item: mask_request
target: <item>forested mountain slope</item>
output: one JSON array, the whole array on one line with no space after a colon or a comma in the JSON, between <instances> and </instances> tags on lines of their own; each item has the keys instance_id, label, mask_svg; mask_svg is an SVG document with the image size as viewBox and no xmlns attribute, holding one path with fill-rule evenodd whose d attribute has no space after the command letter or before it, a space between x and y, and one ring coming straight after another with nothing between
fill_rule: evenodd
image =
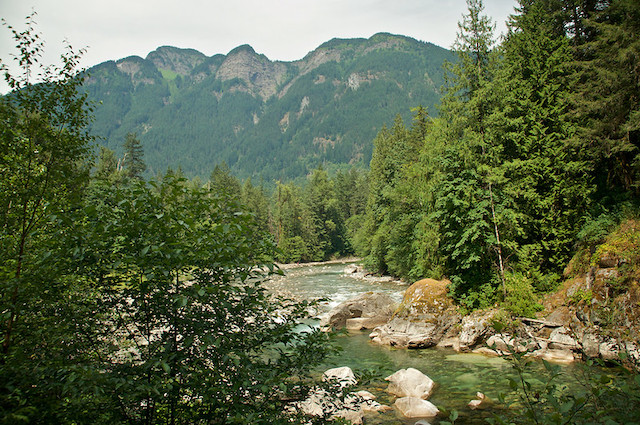
<instances>
[{"instance_id":1,"label":"forested mountain slope","mask_svg":"<svg viewBox=\"0 0 640 425\"><path fill-rule=\"evenodd\" d=\"M207 177L216 164L225 161L239 178L250 176L284 180L304 175L320 164L354 164L368 167L373 147L372 140L384 124L391 124L397 113L409 120L413 106L424 105L433 113L440 98L443 61L455 59L447 49L405 37L387 34L378 34L368 39L334 39L322 45L300 60L292 62L275 62L257 53L248 45L238 47L227 54L208 57L198 51L164 46L149 54L145 59L135 56L103 63L89 69L85 89L96 104L92 133L101 138L104 145L119 152L127 133L136 133L145 150L145 159L152 173L162 172L168 167L180 167L187 175Z\"/></svg>"}]
</instances>

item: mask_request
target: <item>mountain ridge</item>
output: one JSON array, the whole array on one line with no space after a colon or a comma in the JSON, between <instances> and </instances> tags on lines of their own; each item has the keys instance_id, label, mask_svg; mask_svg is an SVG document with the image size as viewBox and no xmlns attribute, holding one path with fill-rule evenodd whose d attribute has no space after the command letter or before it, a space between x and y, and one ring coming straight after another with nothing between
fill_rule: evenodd
<instances>
[{"instance_id":1,"label":"mountain ridge","mask_svg":"<svg viewBox=\"0 0 640 425\"><path fill-rule=\"evenodd\" d=\"M146 160L152 173L162 172L168 167L181 167L187 175L207 177L216 164L225 161L238 176L285 180L302 176L322 163L340 168L352 165L367 167L371 155L373 138L385 123L390 124L397 113L410 120L410 109L421 104L433 112L440 96L438 88L443 82L441 67L443 60L454 60L451 52L435 45L388 33L379 33L367 39L331 39L296 61L273 61L246 44L236 47L226 54L207 56L196 50L162 45L145 57L133 56L103 63L89 69L85 85L89 99L97 103L92 133L103 138L103 144L117 152L128 132L136 133L144 146Z\"/></svg>"}]
</instances>

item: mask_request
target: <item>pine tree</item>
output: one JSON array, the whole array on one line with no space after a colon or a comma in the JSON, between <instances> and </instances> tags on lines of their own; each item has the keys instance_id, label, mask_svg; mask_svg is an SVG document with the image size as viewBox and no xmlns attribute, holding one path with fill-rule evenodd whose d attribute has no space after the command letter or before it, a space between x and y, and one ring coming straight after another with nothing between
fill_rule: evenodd
<instances>
[{"instance_id":1,"label":"pine tree","mask_svg":"<svg viewBox=\"0 0 640 425\"><path fill-rule=\"evenodd\" d=\"M241 197L242 190L240 182L232 173L226 162L221 163L216 165L210 176L209 184L210 186L210 192L218 196L224 197L237 200Z\"/></svg>"},{"instance_id":2,"label":"pine tree","mask_svg":"<svg viewBox=\"0 0 640 425\"><path fill-rule=\"evenodd\" d=\"M132 179L142 180L142 175L146 169L146 165L144 161L144 152L142 144L135 133L128 133L123 146L124 150L124 154L122 167L125 171L126 176Z\"/></svg>"},{"instance_id":3,"label":"pine tree","mask_svg":"<svg viewBox=\"0 0 640 425\"><path fill-rule=\"evenodd\" d=\"M117 168L118 164L117 158L115 152L101 145L96 166L96 170L94 176L101 179L108 179L116 175L118 172Z\"/></svg>"},{"instance_id":4,"label":"pine tree","mask_svg":"<svg viewBox=\"0 0 640 425\"><path fill-rule=\"evenodd\" d=\"M493 52L495 26L483 12L484 6L481 0L467 0L468 12L459 24L459 30L454 49L458 53L459 62L447 65L449 70L447 91L441 104L441 116L447 123L443 135L447 140L441 153L440 162L443 175L437 188L434 218L440 223L441 239L440 247L446 259L445 267L453 282L455 292L470 304L478 305L476 300L468 297L474 293L486 292L497 271L504 287L504 269L500 230L499 205L501 201L496 184L500 179L500 147L489 132L488 117L495 106L495 97L492 93L491 85L496 67L496 56ZM485 296L483 303L491 302Z\"/></svg>"},{"instance_id":5,"label":"pine tree","mask_svg":"<svg viewBox=\"0 0 640 425\"><path fill-rule=\"evenodd\" d=\"M576 229L580 226L590 193L587 164L581 160L580 153L570 141L575 129L568 116L568 101L570 86L567 65L571 60L570 40L563 35L555 35L553 29L555 22L551 22L541 2L522 0L519 14L514 16L510 25L511 29L504 44L504 62L499 83L502 105L493 117L497 133L504 147L504 168L508 183L505 188L517 211L516 221L519 225L517 241L520 266L528 271L539 270L544 273L561 271L569 258Z\"/></svg>"},{"instance_id":6,"label":"pine tree","mask_svg":"<svg viewBox=\"0 0 640 425\"><path fill-rule=\"evenodd\" d=\"M578 140L583 150L588 153L598 188L597 198L609 204L616 201L615 195L640 195L640 3L635 0L613 0L600 6L600 11L592 14L592 19L587 21L588 27L593 36L576 50L578 60L575 64L579 79L575 94L572 98L579 127Z\"/></svg>"}]
</instances>

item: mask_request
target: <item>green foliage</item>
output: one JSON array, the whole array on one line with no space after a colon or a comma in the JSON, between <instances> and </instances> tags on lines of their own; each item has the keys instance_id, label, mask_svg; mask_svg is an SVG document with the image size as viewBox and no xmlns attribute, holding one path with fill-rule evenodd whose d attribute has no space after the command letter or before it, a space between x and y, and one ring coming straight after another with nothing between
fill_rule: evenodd
<instances>
[{"instance_id":1,"label":"green foliage","mask_svg":"<svg viewBox=\"0 0 640 425\"><path fill-rule=\"evenodd\" d=\"M543 361L545 376L533 375L531 370L535 360L526 357L526 353L518 353L514 351L507 357L517 374L517 378L510 378L510 386L515 395L515 400L502 393L500 400L508 409L488 420L492 424L556 424L560 425L579 424L631 424L637 422L637 413L640 408L640 398L637 393L640 388L640 378L637 372L632 372L622 369L603 369L603 362L590 360L579 366L579 372L572 376L582 385L571 391L561 382L566 378L560 366Z\"/></svg>"},{"instance_id":2,"label":"green foliage","mask_svg":"<svg viewBox=\"0 0 640 425\"><path fill-rule=\"evenodd\" d=\"M593 298L593 291L589 290L578 289L570 298L570 303L576 305L590 305Z\"/></svg>"},{"instance_id":3,"label":"green foliage","mask_svg":"<svg viewBox=\"0 0 640 425\"><path fill-rule=\"evenodd\" d=\"M374 141L374 155L371 162L371 170L369 176L367 207L364 224L354 240L357 253L364 257L365 264L369 269L378 273L388 273L405 278L413 277L414 266L418 258L417 251L420 247L413 247L409 241L413 240L420 214L421 205L415 187L421 177L413 167L418 163L419 151L430 123L426 110L420 106L414 111L415 116L412 128L406 128L402 119L399 115L390 130L383 128Z\"/></svg>"},{"instance_id":4,"label":"green foliage","mask_svg":"<svg viewBox=\"0 0 640 425\"><path fill-rule=\"evenodd\" d=\"M320 167L314 170L303 187L298 187L293 184L278 184L274 198L275 205L272 213L274 232L279 250L278 261L289 262L302 262L327 260L333 257L345 256L352 253L352 240L349 235L356 231L347 229L347 223L357 223L354 219L359 216L364 209L364 199L360 190L367 183L359 172L352 170L348 174L339 173L332 180L324 168Z\"/></svg>"},{"instance_id":5,"label":"green foliage","mask_svg":"<svg viewBox=\"0 0 640 425\"><path fill-rule=\"evenodd\" d=\"M535 317L535 313L542 310L542 306L539 304L531 278L520 273L506 273L506 287L507 293L504 300L503 307L513 315L521 317Z\"/></svg>"},{"instance_id":6,"label":"green foliage","mask_svg":"<svg viewBox=\"0 0 640 425\"><path fill-rule=\"evenodd\" d=\"M279 250L279 260L285 263L297 263L307 261L314 257L308 250L307 245L301 236L297 235L292 237L284 238L281 240L278 246Z\"/></svg>"},{"instance_id":7,"label":"green foliage","mask_svg":"<svg viewBox=\"0 0 640 425\"><path fill-rule=\"evenodd\" d=\"M309 350L310 346L319 342L320 334L296 332L294 328L305 314L303 306L270 297L260 285L262 274L259 268L271 255L268 240L255 233L250 216L241 213L226 197L212 197L207 190L188 187L183 180L168 174L162 181L149 185L142 183L118 189L98 185L85 211L84 230L76 243L83 248L74 259L82 265L81 272L99 283L106 294L100 310L112 328L98 348L106 362L106 394L119 387L119 396L111 400L120 419L140 423L170 422L174 420L193 422L207 420L216 423L235 423L250 420L274 420L284 414L281 399L316 361L324 356L322 349Z\"/></svg>"},{"instance_id":8,"label":"green foliage","mask_svg":"<svg viewBox=\"0 0 640 425\"><path fill-rule=\"evenodd\" d=\"M209 181L209 188L212 193L222 197L226 197L232 199L238 199L241 195L242 190L240 182L236 177L232 175L231 171L226 163L222 162L221 164L217 164L211 174Z\"/></svg>"},{"instance_id":9,"label":"green foliage","mask_svg":"<svg viewBox=\"0 0 640 425\"><path fill-rule=\"evenodd\" d=\"M502 194L501 146L491 133L489 115L498 100L493 93L492 83L496 70L496 57L492 50L494 25L483 13L483 4L479 1L468 1L468 12L459 25L459 31L455 47L459 57L458 63L449 65L449 77L446 94L441 105L441 118L446 121L445 130L434 136L446 138L438 143L444 146L442 150L434 152L442 174L434 186L435 203L432 212L432 220L438 222L440 231L440 248L444 261L445 273L452 279L454 295L470 308L478 307L491 301L494 292L489 286L497 282L497 275L501 276L504 286L502 246L499 237L504 225L505 198Z\"/></svg>"},{"instance_id":10,"label":"green foliage","mask_svg":"<svg viewBox=\"0 0 640 425\"><path fill-rule=\"evenodd\" d=\"M587 160L593 168L598 191L597 196L603 203L611 205L633 194L632 198L638 195L638 179L640 168L640 101L637 95L640 85L637 69L640 62L640 4L631 0L615 0L589 12L585 25L588 36L584 38L584 42L576 47L576 60L573 66L578 83L572 101L579 128L578 133L578 143L587 153Z\"/></svg>"},{"instance_id":11,"label":"green foliage","mask_svg":"<svg viewBox=\"0 0 640 425\"><path fill-rule=\"evenodd\" d=\"M146 424L165 423L301 423L303 419L285 412L286 400L304 398L310 369L328 354L327 335L318 331L299 331L309 305L275 297L263 289L260 282L271 272L277 272L270 263L274 246L234 200L187 182L176 171L148 184L140 179L121 179L114 153L103 149L94 182L88 182L90 138L85 131L90 111L78 89L83 80L74 70L78 57L71 49L63 58L63 68L47 67L38 84L31 84L43 46L34 29L32 15L24 32L13 31L23 76L16 78L2 65L13 92L0 99L0 206L2 213L0 232L0 314L2 350L0 354L0 423Z\"/></svg>"},{"instance_id":12,"label":"green foliage","mask_svg":"<svg viewBox=\"0 0 640 425\"><path fill-rule=\"evenodd\" d=\"M579 149L571 141L576 128L567 115L570 80L566 65L572 58L568 38L554 34L552 30L554 23L540 1L527 4L525 13L515 16L511 24L514 28L504 42L505 62L499 77L504 90L503 108L496 115L496 122L504 139L506 191L513 200L517 211L516 218L521 225L515 238L519 258L544 273L561 271L570 258L576 231L584 222L584 211L588 208L592 191L588 165Z\"/></svg>"},{"instance_id":13,"label":"green foliage","mask_svg":"<svg viewBox=\"0 0 640 425\"><path fill-rule=\"evenodd\" d=\"M123 146L124 153L122 166L127 177L131 179L141 179L143 174L146 169L146 165L144 161L144 150L139 139L135 133L127 133Z\"/></svg>"},{"instance_id":14,"label":"green foliage","mask_svg":"<svg viewBox=\"0 0 640 425\"><path fill-rule=\"evenodd\" d=\"M29 328L30 316L26 313L51 296L41 285L41 278L55 274L56 263L44 260L55 243L55 233L61 229L55 216L75 206L87 176L87 162L92 139L86 132L91 110L84 96L76 91L83 81L76 69L80 56L69 47L62 57L62 65L45 67L39 62L44 46L35 29L34 13L27 18L27 29L19 31L8 25L19 50L14 57L21 75L13 75L5 62L0 63L6 81L14 91L0 99L0 238L0 273L1 295L0 302L2 337L2 364L11 353L15 337L19 342L21 332ZM50 289L58 294L67 290L63 287Z\"/></svg>"},{"instance_id":15,"label":"green foliage","mask_svg":"<svg viewBox=\"0 0 640 425\"><path fill-rule=\"evenodd\" d=\"M61 242L72 228L63 216L77 207L88 176L89 145L93 139L85 132L92 113L85 96L76 91L83 81L76 68L81 55L68 46L60 66L44 66L40 61L45 46L35 29L35 13L27 17L26 29L20 32L7 24L18 50L14 57L19 74L15 76L5 62L0 63L5 79L13 91L0 99L0 312L0 328L2 345L0 353L0 423L23 423L41 418L43 414L52 422L60 421L73 408L72 403L57 403L73 387L68 377L74 368L80 374L87 355L82 353L84 345L82 327L92 322L89 305L95 298L95 292L85 280L74 281L63 275L74 267L69 262L69 252L61 251ZM69 364L69 358L77 359L77 367Z\"/></svg>"},{"instance_id":16,"label":"green foliage","mask_svg":"<svg viewBox=\"0 0 640 425\"><path fill-rule=\"evenodd\" d=\"M595 256L597 246L616 221L615 216L636 189L632 163L637 152L636 133L629 125L635 115L636 101L620 100L610 112L619 116L611 122L591 113L617 95L599 94L597 75L613 64L603 56L617 57L611 50L618 43L627 56L624 60L617 56L619 68L607 76L602 88L605 92L616 84L609 79L636 62L632 53L637 47L631 36L637 28L633 19L637 8L624 1L599 5L583 3L571 4L524 0L509 21L509 32L499 46L494 45L492 22L484 15L482 1L467 1L468 11L460 24L455 50L460 60L446 67L444 94L437 119L421 120L410 131L397 120L392 129L383 128L375 139L369 183L369 197L364 224L354 238L355 249L372 271L397 275L409 280L448 277L452 282L451 291L462 306L469 309L489 306L500 300L499 291L507 308L518 314L533 314L538 308L535 294L554 290L576 247L583 254L566 270L585 272L590 259L598 257L610 248L603 245ZM583 96L587 86L591 91L588 102L573 97L577 90ZM635 86L626 76L619 79L624 82L623 93ZM619 138L605 143L602 138L605 133ZM586 118L603 121L593 128ZM614 167L606 164L615 159L620 162ZM615 174L606 175L605 166ZM612 193L603 188L615 186ZM622 38L613 42L614 33Z\"/></svg>"}]
</instances>

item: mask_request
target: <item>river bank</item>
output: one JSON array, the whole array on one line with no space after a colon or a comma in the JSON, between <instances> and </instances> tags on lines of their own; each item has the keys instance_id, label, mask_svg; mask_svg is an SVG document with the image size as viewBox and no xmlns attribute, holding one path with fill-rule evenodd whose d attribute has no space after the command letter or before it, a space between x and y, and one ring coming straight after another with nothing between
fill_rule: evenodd
<instances>
[{"instance_id":1,"label":"river bank","mask_svg":"<svg viewBox=\"0 0 640 425\"><path fill-rule=\"evenodd\" d=\"M606 362L619 362L631 369L640 370L640 345L637 338L637 306L633 305L630 293L614 301L609 295L609 286L617 272L610 267L595 269L585 276L569 280L555 292L547 295L543 301L546 308L534 317L514 317L504 310L497 308L476 311L463 315L447 294L448 281L425 279L414 283L405 290L399 303L383 295L365 294L350 300L346 300L324 316L322 325L334 329L342 327L353 330L369 330L372 343L399 348L420 349L433 347L450 348L458 352L469 352L492 356L500 356L518 352L550 361L564 363L589 359L600 359ZM343 275L359 279L365 275L356 264L345 267ZM613 321L606 321L602 314L609 312L619 313L628 312ZM576 297L588 292L591 298L589 304Z\"/></svg>"},{"instance_id":2,"label":"river bank","mask_svg":"<svg viewBox=\"0 0 640 425\"><path fill-rule=\"evenodd\" d=\"M349 264L356 263L361 261L361 259L356 257L347 257L343 258L317 262L307 262L299 263L301 262L293 263L276 263L276 266L282 270L289 270L299 268L318 266L330 265L343 264Z\"/></svg>"},{"instance_id":3,"label":"river bank","mask_svg":"<svg viewBox=\"0 0 640 425\"><path fill-rule=\"evenodd\" d=\"M483 410L475 410L467 405L476 398L477 392L481 392L491 399L497 400L501 394L506 394L508 400L516 400L509 386L509 379L517 378L511 363L503 357L495 357L469 352L457 352L451 347L432 347L428 349L411 349L373 343L370 337L371 330L353 330L337 333L334 341L341 350L317 371L319 379L325 371L331 368L347 366L351 367L360 381L356 390L366 390L375 395L379 403L389 406L394 405L396 398L386 391L388 384L385 378L402 369L415 368L431 378L437 385L429 400L442 411L456 410L460 414L456 424L465 425L483 425L493 413L500 412L501 406L496 406ZM385 282L376 282L353 277L352 264L334 264L304 267L295 267L287 271L286 276L278 276L273 284L301 299L308 300L323 298L327 300L318 306L318 315L328 312L344 302L365 294L381 293L390 298L396 307L400 305L408 287L407 283ZM399 425L412 425L423 419L405 418L396 408L388 411L368 413L363 423L370 424ZM573 376L574 365L562 365L562 382L572 388L578 388ZM530 370L541 376L546 372L542 362L534 362ZM437 424L448 419L445 414L421 423ZM536 388L542 381L533 382Z\"/></svg>"}]
</instances>

